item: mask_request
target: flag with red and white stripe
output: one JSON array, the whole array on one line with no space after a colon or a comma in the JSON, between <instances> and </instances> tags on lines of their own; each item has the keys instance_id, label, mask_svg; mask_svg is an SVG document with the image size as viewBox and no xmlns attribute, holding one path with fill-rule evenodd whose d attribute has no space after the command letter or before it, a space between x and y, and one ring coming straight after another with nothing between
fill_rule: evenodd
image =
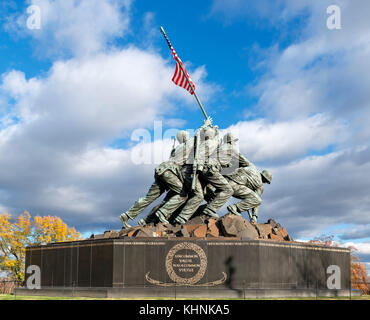
<instances>
[{"instance_id":1,"label":"flag with red and white stripe","mask_svg":"<svg viewBox=\"0 0 370 320\"><path fill-rule=\"evenodd\" d=\"M181 59L180 59L172 46L170 48L174 58L176 62L176 68L172 80L175 84L185 89L190 92L193 96L193 91L195 90L195 86L185 68L182 63ZM190 82L191 83L188 82L184 73L185 72Z\"/></svg>"}]
</instances>

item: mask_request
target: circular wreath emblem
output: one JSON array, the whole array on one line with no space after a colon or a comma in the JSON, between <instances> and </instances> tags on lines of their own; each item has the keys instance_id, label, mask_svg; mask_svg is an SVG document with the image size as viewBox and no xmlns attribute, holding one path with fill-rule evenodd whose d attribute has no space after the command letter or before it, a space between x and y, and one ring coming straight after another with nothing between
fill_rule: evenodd
<instances>
[{"instance_id":1,"label":"circular wreath emblem","mask_svg":"<svg viewBox=\"0 0 370 320\"><path fill-rule=\"evenodd\" d=\"M166 261L165 263L167 272L169 276L172 281L179 284L190 285L194 284L200 281L204 276L207 266L207 258L205 253L203 249L199 246L193 243L189 243L183 242L185 243L180 243L171 248L166 257ZM197 273L193 276L189 278L185 278L181 277L177 274L173 268L173 259L175 255L178 251L182 250L186 249L194 251L198 256L200 260L200 267Z\"/></svg>"}]
</instances>

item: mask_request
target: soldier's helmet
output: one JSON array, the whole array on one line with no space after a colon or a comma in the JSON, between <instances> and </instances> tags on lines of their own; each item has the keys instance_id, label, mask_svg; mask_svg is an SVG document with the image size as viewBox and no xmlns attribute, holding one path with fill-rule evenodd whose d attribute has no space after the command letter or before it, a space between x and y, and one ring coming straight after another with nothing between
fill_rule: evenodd
<instances>
[{"instance_id":1,"label":"soldier's helmet","mask_svg":"<svg viewBox=\"0 0 370 320\"><path fill-rule=\"evenodd\" d=\"M206 127L208 128L205 128L203 132L204 138L206 140L211 139L215 137L216 133L215 129L210 127Z\"/></svg>"},{"instance_id":2,"label":"soldier's helmet","mask_svg":"<svg viewBox=\"0 0 370 320\"><path fill-rule=\"evenodd\" d=\"M230 132L226 134L225 135L223 138L224 143L230 143L238 141L240 139L238 139Z\"/></svg>"},{"instance_id":3,"label":"soldier's helmet","mask_svg":"<svg viewBox=\"0 0 370 320\"><path fill-rule=\"evenodd\" d=\"M184 130L181 130L177 133L176 138L179 143L183 143L187 141L188 139L189 141L189 132L188 132Z\"/></svg>"},{"instance_id":4,"label":"soldier's helmet","mask_svg":"<svg viewBox=\"0 0 370 320\"><path fill-rule=\"evenodd\" d=\"M263 170L261 173L262 176L266 179L269 184L271 183L272 179L272 174L271 172L267 170Z\"/></svg>"}]
</instances>

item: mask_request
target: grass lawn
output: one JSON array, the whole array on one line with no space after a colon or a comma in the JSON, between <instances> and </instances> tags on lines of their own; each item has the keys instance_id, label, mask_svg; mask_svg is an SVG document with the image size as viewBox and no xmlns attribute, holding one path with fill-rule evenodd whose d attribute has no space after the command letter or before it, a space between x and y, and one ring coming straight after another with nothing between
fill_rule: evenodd
<instances>
[{"instance_id":1,"label":"grass lawn","mask_svg":"<svg viewBox=\"0 0 370 320\"><path fill-rule=\"evenodd\" d=\"M37 296L21 296L17 295L16 298L14 295L6 294L0 294L0 300L59 300L176 300L170 297L168 298L160 298L152 297L132 299L128 299L124 298L121 299L103 298L75 297L74 298L70 297L59 297ZM290 298L278 298L262 299L265 300L316 300L316 297L304 298L299 298L294 297ZM318 297L317 300L349 300L349 297ZM370 300L370 295L364 295L359 297L352 297L352 300ZM179 300L199 300L197 299L176 299ZM229 300L244 300L242 299L226 299ZM263 300L261 299L245 299L248 300ZM214 300L213 298L209 300Z\"/></svg>"}]
</instances>

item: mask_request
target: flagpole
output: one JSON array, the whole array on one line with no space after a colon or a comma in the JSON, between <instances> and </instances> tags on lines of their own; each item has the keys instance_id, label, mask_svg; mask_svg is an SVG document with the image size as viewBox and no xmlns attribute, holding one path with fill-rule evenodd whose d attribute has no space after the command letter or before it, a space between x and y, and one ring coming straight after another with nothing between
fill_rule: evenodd
<instances>
[{"instance_id":1,"label":"flagpole","mask_svg":"<svg viewBox=\"0 0 370 320\"><path fill-rule=\"evenodd\" d=\"M188 77L186 72L183 67L181 62L179 61L177 55L175 58L176 61L179 65L187 81L191 88L192 92L202 111L206 119L208 119L208 116L197 95ZM172 46L163 28L164 27L160 27L161 31L165 38L170 49L172 48Z\"/></svg>"}]
</instances>

